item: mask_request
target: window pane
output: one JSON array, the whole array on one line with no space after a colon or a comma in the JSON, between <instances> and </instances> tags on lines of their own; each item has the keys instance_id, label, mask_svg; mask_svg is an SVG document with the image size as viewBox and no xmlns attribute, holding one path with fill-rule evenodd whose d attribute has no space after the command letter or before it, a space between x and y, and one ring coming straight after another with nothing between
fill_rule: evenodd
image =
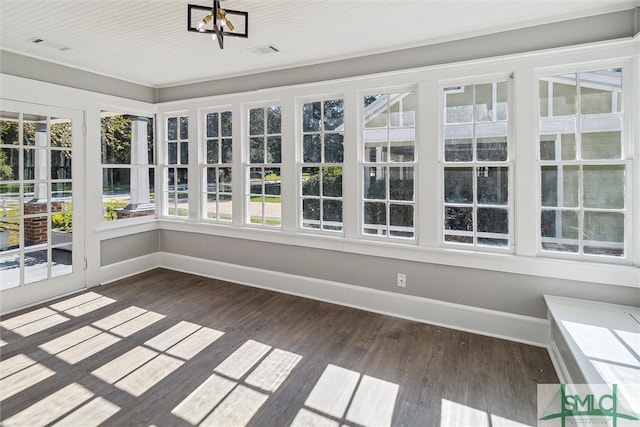
<instances>
[{"instance_id":1,"label":"window pane","mask_svg":"<svg viewBox=\"0 0 640 427\"><path fill-rule=\"evenodd\" d=\"M549 110L548 106L549 94L548 92L549 88L549 82L545 80L539 80L539 117L549 117Z\"/></svg>"},{"instance_id":2,"label":"window pane","mask_svg":"<svg viewBox=\"0 0 640 427\"><path fill-rule=\"evenodd\" d=\"M611 131L609 132L600 132L582 133L582 159L621 159L621 131Z\"/></svg>"},{"instance_id":3,"label":"window pane","mask_svg":"<svg viewBox=\"0 0 640 427\"><path fill-rule=\"evenodd\" d=\"M448 88L444 90L445 98L445 123L469 123L473 121L473 104L474 102L473 85L469 86L463 86Z\"/></svg>"},{"instance_id":4,"label":"window pane","mask_svg":"<svg viewBox=\"0 0 640 427\"><path fill-rule=\"evenodd\" d=\"M340 133L341 134L325 134L324 149L324 161L327 163L342 163L344 160L344 149L343 145L344 135Z\"/></svg>"},{"instance_id":5,"label":"window pane","mask_svg":"<svg viewBox=\"0 0 640 427\"><path fill-rule=\"evenodd\" d=\"M388 140L388 129L378 129L376 130L365 130L364 135L364 161L369 162L387 162Z\"/></svg>"},{"instance_id":6,"label":"window pane","mask_svg":"<svg viewBox=\"0 0 640 427\"><path fill-rule=\"evenodd\" d=\"M51 150L51 176L50 176L52 180L61 180L72 179L72 154L71 150Z\"/></svg>"},{"instance_id":7,"label":"window pane","mask_svg":"<svg viewBox=\"0 0 640 427\"><path fill-rule=\"evenodd\" d=\"M23 227L21 227L21 220L17 216L19 213L17 209L17 204L14 204L15 208L10 211L8 209L0 222L0 229L4 231L4 233L0 233L0 251L8 251L19 248L21 235L23 232Z\"/></svg>"},{"instance_id":8,"label":"window pane","mask_svg":"<svg viewBox=\"0 0 640 427\"><path fill-rule=\"evenodd\" d=\"M303 218L303 227L320 229L320 200L315 198L310 199L306 198L302 200Z\"/></svg>"},{"instance_id":9,"label":"window pane","mask_svg":"<svg viewBox=\"0 0 640 427\"><path fill-rule=\"evenodd\" d=\"M560 167L554 166L543 166L541 169L541 202L542 206L559 207L578 207L579 166L564 166Z\"/></svg>"},{"instance_id":10,"label":"window pane","mask_svg":"<svg viewBox=\"0 0 640 427\"><path fill-rule=\"evenodd\" d=\"M250 153L249 157L250 163L264 163L264 141L263 137L259 137L255 138L250 138Z\"/></svg>"},{"instance_id":11,"label":"window pane","mask_svg":"<svg viewBox=\"0 0 640 427\"><path fill-rule=\"evenodd\" d=\"M508 180L509 172L507 167L477 167L477 201L479 204L500 205L506 205L508 202Z\"/></svg>"},{"instance_id":12,"label":"window pane","mask_svg":"<svg viewBox=\"0 0 640 427\"><path fill-rule=\"evenodd\" d=\"M0 147L0 181L10 181L19 179L19 149L15 148Z\"/></svg>"},{"instance_id":13,"label":"window pane","mask_svg":"<svg viewBox=\"0 0 640 427\"><path fill-rule=\"evenodd\" d=\"M414 196L414 167L389 167L389 198L392 200L413 200Z\"/></svg>"},{"instance_id":14,"label":"window pane","mask_svg":"<svg viewBox=\"0 0 640 427\"><path fill-rule=\"evenodd\" d=\"M414 92L408 92L406 93L395 93L389 94L390 106L389 104L390 124L391 127L411 127L415 126L416 97Z\"/></svg>"},{"instance_id":15,"label":"window pane","mask_svg":"<svg viewBox=\"0 0 640 427\"><path fill-rule=\"evenodd\" d=\"M264 108L257 108L255 109L251 109L249 115L249 135L265 135L264 120Z\"/></svg>"},{"instance_id":16,"label":"window pane","mask_svg":"<svg viewBox=\"0 0 640 427\"><path fill-rule=\"evenodd\" d=\"M624 214L611 212L592 212L586 211L584 215L584 252L590 254L598 254L616 256L624 256Z\"/></svg>"},{"instance_id":17,"label":"window pane","mask_svg":"<svg viewBox=\"0 0 640 427\"><path fill-rule=\"evenodd\" d=\"M445 207L445 230L468 231L473 231L473 208L469 207Z\"/></svg>"},{"instance_id":18,"label":"window pane","mask_svg":"<svg viewBox=\"0 0 640 427\"><path fill-rule=\"evenodd\" d=\"M341 167L322 167L323 189L323 196L332 197L342 197L342 171L343 171Z\"/></svg>"},{"instance_id":19,"label":"window pane","mask_svg":"<svg viewBox=\"0 0 640 427\"><path fill-rule=\"evenodd\" d=\"M24 270L24 283L27 284L34 283L38 281L45 280L48 278L48 257L47 250L40 250L32 252L25 253L24 258L25 265L29 265L31 267Z\"/></svg>"},{"instance_id":20,"label":"window pane","mask_svg":"<svg viewBox=\"0 0 640 427\"><path fill-rule=\"evenodd\" d=\"M176 117L172 117L167 119L167 139L170 140L177 140L177 119Z\"/></svg>"},{"instance_id":21,"label":"window pane","mask_svg":"<svg viewBox=\"0 0 640 427\"><path fill-rule=\"evenodd\" d=\"M333 100L325 101L324 106L324 130L329 131L336 130L344 125L344 110L343 99Z\"/></svg>"},{"instance_id":22,"label":"window pane","mask_svg":"<svg viewBox=\"0 0 640 427\"><path fill-rule=\"evenodd\" d=\"M508 99L508 83L505 81L475 85L476 95L476 121L487 121L506 120L508 107L507 105Z\"/></svg>"},{"instance_id":23,"label":"window pane","mask_svg":"<svg viewBox=\"0 0 640 427\"><path fill-rule=\"evenodd\" d=\"M20 286L20 254L4 254L0 251L1 256L0 257L0 291Z\"/></svg>"},{"instance_id":24,"label":"window pane","mask_svg":"<svg viewBox=\"0 0 640 427\"><path fill-rule=\"evenodd\" d=\"M393 129L389 131L390 145L390 160L400 162L412 162L414 159L414 152L415 130L414 128L402 128L400 129Z\"/></svg>"},{"instance_id":25,"label":"window pane","mask_svg":"<svg viewBox=\"0 0 640 427\"><path fill-rule=\"evenodd\" d=\"M281 185L280 168L274 168L265 171L266 174L265 179L265 194L270 195L281 195Z\"/></svg>"},{"instance_id":26,"label":"window pane","mask_svg":"<svg viewBox=\"0 0 640 427\"><path fill-rule=\"evenodd\" d=\"M576 74L566 74L564 75L553 76L555 81L552 84L553 97L552 100L552 112L551 116L555 116L576 115L576 101L577 95L576 78Z\"/></svg>"},{"instance_id":27,"label":"window pane","mask_svg":"<svg viewBox=\"0 0 640 427\"><path fill-rule=\"evenodd\" d=\"M169 142L167 145L168 152L167 154L168 160L167 164L177 164L177 158L178 146L176 142Z\"/></svg>"},{"instance_id":28,"label":"window pane","mask_svg":"<svg viewBox=\"0 0 640 427\"><path fill-rule=\"evenodd\" d=\"M212 193L217 193L217 170L214 166L210 168L206 168L206 176L207 192Z\"/></svg>"},{"instance_id":29,"label":"window pane","mask_svg":"<svg viewBox=\"0 0 640 427\"><path fill-rule=\"evenodd\" d=\"M540 135L540 160L576 160L576 141L574 132L569 134L553 135Z\"/></svg>"},{"instance_id":30,"label":"window pane","mask_svg":"<svg viewBox=\"0 0 640 427\"><path fill-rule=\"evenodd\" d=\"M266 163L281 163L281 136L271 136L267 138L267 156Z\"/></svg>"},{"instance_id":31,"label":"window pane","mask_svg":"<svg viewBox=\"0 0 640 427\"><path fill-rule=\"evenodd\" d=\"M218 129L218 113L210 113L206 115L206 136L210 138L218 137L219 136Z\"/></svg>"},{"instance_id":32,"label":"window pane","mask_svg":"<svg viewBox=\"0 0 640 427\"><path fill-rule=\"evenodd\" d=\"M51 147L60 147L71 148L72 144L72 125L71 120L68 119L52 117L51 120L51 127L50 131L51 137Z\"/></svg>"},{"instance_id":33,"label":"window pane","mask_svg":"<svg viewBox=\"0 0 640 427\"><path fill-rule=\"evenodd\" d=\"M477 161L507 161L507 123L499 123L497 124L481 124L476 126L477 150Z\"/></svg>"},{"instance_id":34,"label":"window pane","mask_svg":"<svg viewBox=\"0 0 640 427\"><path fill-rule=\"evenodd\" d=\"M302 126L303 132L316 132L321 130L322 111L320 102L314 102L312 103L305 103L302 108L303 112L302 117Z\"/></svg>"},{"instance_id":35,"label":"window pane","mask_svg":"<svg viewBox=\"0 0 640 427\"><path fill-rule=\"evenodd\" d=\"M390 236L405 237L410 238L414 236L414 205L397 205L391 204L389 208Z\"/></svg>"},{"instance_id":36,"label":"window pane","mask_svg":"<svg viewBox=\"0 0 640 427\"><path fill-rule=\"evenodd\" d=\"M581 110L582 114L599 114L620 112L622 96L622 69L609 69L604 70L585 72L580 73Z\"/></svg>"},{"instance_id":37,"label":"window pane","mask_svg":"<svg viewBox=\"0 0 640 427\"><path fill-rule=\"evenodd\" d=\"M303 162L308 163L321 163L321 148L322 150L321 138L319 134L313 134L309 135L303 135Z\"/></svg>"},{"instance_id":38,"label":"window pane","mask_svg":"<svg viewBox=\"0 0 640 427\"><path fill-rule=\"evenodd\" d=\"M625 187L625 165L585 165L583 170L584 188L584 206L587 208L622 209L625 207L624 199Z\"/></svg>"},{"instance_id":39,"label":"window pane","mask_svg":"<svg viewBox=\"0 0 640 427\"><path fill-rule=\"evenodd\" d=\"M232 163L232 140L230 139L224 139L222 140L221 155L221 163L225 164L229 164Z\"/></svg>"},{"instance_id":40,"label":"window pane","mask_svg":"<svg viewBox=\"0 0 640 427\"><path fill-rule=\"evenodd\" d=\"M184 141L180 143L180 164L185 165L189 164L188 159L188 142Z\"/></svg>"},{"instance_id":41,"label":"window pane","mask_svg":"<svg viewBox=\"0 0 640 427\"><path fill-rule=\"evenodd\" d=\"M250 194L255 195L263 195L263 178L264 174L263 168L257 167L259 168L249 168L250 178Z\"/></svg>"},{"instance_id":42,"label":"window pane","mask_svg":"<svg viewBox=\"0 0 640 427\"><path fill-rule=\"evenodd\" d=\"M221 193L232 194L232 168L228 167L222 167L218 169L218 191ZM225 198L226 201L231 199Z\"/></svg>"},{"instance_id":43,"label":"window pane","mask_svg":"<svg viewBox=\"0 0 640 427\"><path fill-rule=\"evenodd\" d=\"M473 203L473 168L468 167L466 168L445 168L444 175L444 196L445 202L452 203Z\"/></svg>"},{"instance_id":44,"label":"window pane","mask_svg":"<svg viewBox=\"0 0 640 427\"><path fill-rule=\"evenodd\" d=\"M542 210L541 215L541 232L542 248L546 250L569 252L578 252L578 237L579 233L578 212L574 211L558 210Z\"/></svg>"},{"instance_id":45,"label":"window pane","mask_svg":"<svg viewBox=\"0 0 640 427\"><path fill-rule=\"evenodd\" d=\"M266 108L267 112L267 134L277 134L281 132L281 111L280 106L272 106Z\"/></svg>"},{"instance_id":46,"label":"window pane","mask_svg":"<svg viewBox=\"0 0 640 427\"><path fill-rule=\"evenodd\" d=\"M326 198L323 202L323 221L334 222L342 222L342 201L338 200L326 200ZM341 229L341 225L339 228L335 228L334 224L331 229ZM328 227L322 227L326 229Z\"/></svg>"},{"instance_id":47,"label":"window pane","mask_svg":"<svg viewBox=\"0 0 640 427\"><path fill-rule=\"evenodd\" d=\"M211 164L218 163L218 141L216 140L209 140L208 139L207 144L206 163Z\"/></svg>"},{"instance_id":48,"label":"window pane","mask_svg":"<svg viewBox=\"0 0 640 427\"><path fill-rule=\"evenodd\" d=\"M386 199L386 190L385 167L373 166L364 168L364 197L367 199Z\"/></svg>"},{"instance_id":49,"label":"window pane","mask_svg":"<svg viewBox=\"0 0 640 427\"><path fill-rule=\"evenodd\" d=\"M306 167L302 169L302 194L307 195L320 196L320 173L319 168L315 167Z\"/></svg>"},{"instance_id":50,"label":"window pane","mask_svg":"<svg viewBox=\"0 0 640 427\"><path fill-rule=\"evenodd\" d=\"M386 225L387 221L386 216L386 203L370 202L364 202L364 233L371 234L386 235Z\"/></svg>"},{"instance_id":51,"label":"window pane","mask_svg":"<svg viewBox=\"0 0 640 427\"><path fill-rule=\"evenodd\" d=\"M222 112L221 115L221 131L223 137L230 137L232 134L232 112L228 111L226 112Z\"/></svg>"},{"instance_id":52,"label":"window pane","mask_svg":"<svg viewBox=\"0 0 640 427\"><path fill-rule=\"evenodd\" d=\"M188 139L188 117L184 116L186 117L180 117L180 139Z\"/></svg>"},{"instance_id":53,"label":"window pane","mask_svg":"<svg viewBox=\"0 0 640 427\"><path fill-rule=\"evenodd\" d=\"M388 101L387 103L388 95L386 94L382 94L378 95L364 96L364 128L371 128L388 127Z\"/></svg>"},{"instance_id":54,"label":"window pane","mask_svg":"<svg viewBox=\"0 0 640 427\"><path fill-rule=\"evenodd\" d=\"M444 128L445 148L445 161L452 162L467 162L473 160L473 129L472 125L465 125L461 126L447 126Z\"/></svg>"},{"instance_id":55,"label":"window pane","mask_svg":"<svg viewBox=\"0 0 640 427\"><path fill-rule=\"evenodd\" d=\"M492 208L478 208L477 213L477 226L478 232L503 234L508 235L508 212L506 209Z\"/></svg>"}]
</instances>

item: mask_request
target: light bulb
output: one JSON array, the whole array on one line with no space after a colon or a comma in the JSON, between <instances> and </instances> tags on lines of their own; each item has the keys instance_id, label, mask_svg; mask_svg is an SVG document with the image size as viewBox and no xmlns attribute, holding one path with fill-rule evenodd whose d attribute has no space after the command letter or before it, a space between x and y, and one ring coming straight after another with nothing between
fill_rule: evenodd
<instances>
[{"instance_id":1,"label":"light bulb","mask_svg":"<svg viewBox=\"0 0 640 427\"><path fill-rule=\"evenodd\" d=\"M196 29L201 32L204 32L204 28L212 19L212 14L209 14L204 18L197 24Z\"/></svg>"}]
</instances>

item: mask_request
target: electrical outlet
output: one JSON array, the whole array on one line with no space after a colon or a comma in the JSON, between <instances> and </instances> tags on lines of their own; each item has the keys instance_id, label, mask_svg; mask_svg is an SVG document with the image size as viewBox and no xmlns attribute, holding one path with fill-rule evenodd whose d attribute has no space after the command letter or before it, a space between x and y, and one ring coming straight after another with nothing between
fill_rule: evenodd
<instances>
[{"instance_id":1,"label":"electrical outlet","mask_svg":"<svg viewBox=\"0 0 640 427\"><path fill-rule=\"evenodd\" d=\"M398 273L397 276L397 286L399 287L406 288L406 274L402 273Z\"/></svg>"}]
</instances>

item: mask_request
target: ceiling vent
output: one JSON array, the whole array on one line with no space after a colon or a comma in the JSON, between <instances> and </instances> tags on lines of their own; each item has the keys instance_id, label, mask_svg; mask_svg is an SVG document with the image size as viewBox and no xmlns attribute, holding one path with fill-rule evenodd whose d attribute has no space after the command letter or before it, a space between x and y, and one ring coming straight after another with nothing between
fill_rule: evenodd
<instances>
[{"instance_id":1,"label":"ceiling vent","mask_svg":"<svg viewBox=\"0 0 640 427\"><path fill-rule=\"evenodd\" d=\"M280 51L276 46L272 45L266 45L262 46L256 47L250 49L254 54L261 55L270 54L275 53Z\"/></svg>"},{"instance_id":2,"label":"ceiling vent","mask_svg":"<svg viewBox=\"0 0 640 427\"><path fill-rule=\"evenodd\" d=\"M39 37L33 37L27 40L35 44L49 48L54 49L61 51L67 51L71 49L71 48L65 45L49 41Z\"/></svg>"}]
</instances>

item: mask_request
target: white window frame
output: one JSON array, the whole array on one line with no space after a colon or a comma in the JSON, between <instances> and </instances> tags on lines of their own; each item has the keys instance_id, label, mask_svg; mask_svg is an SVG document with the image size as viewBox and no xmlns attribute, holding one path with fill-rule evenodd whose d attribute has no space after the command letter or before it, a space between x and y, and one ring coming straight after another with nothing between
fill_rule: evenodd
<instances>
[{"instance_id":1,"label":"white window frame","mask_svg":"<svg viewBox=\"0 0 640 427\"><path fill-rule=\"evenodd\" d=\"M344 181L345 171L348 166L346 162L346 147L348 139L346 129L346 120L344 116L348 116L344 93L336 93L334 94L327 94L297 98L295 114L296 120L296 162L297 186L296 188L298 197L297 210L297 218L298 232L303 233L309 233L326 234L334 236L343 236L345 233L345 208L344 204L345 194L345 183ZM303 127L303 105L310 103L320 102L322 110L322 118L324 118L324 103L331 100L342 100L344 109L343 124L343 131L325 131L324 128L316 132L304 132ZM316 167L321 170L325 167L338 167L342 168L342 194L340 197L324 196L322 193L322 178L320 182L320 194L317 196L306 196L302 194L303 184L301 178L303 168L312 168ZM343 161L340 163L334 162L328 163L324 161L324 149L321 153L321 161L305 163L303 158L304 154L304 135L310 133L320 133L324 142L324 138L325 132L332 134L335 133L342 133L343 137ZM342 204L342 213L341 230L324 229L323 208L323 200L339 200ZM319 228L317 229L302 226L304 222L303 215L303 200L306 198L311 198L319 200L320 206L320 219L318 222ZM324 143L323 141L321 147L324 148ZM319 175L322 176L322 170Z\"/></svg>"},{"instance_id":2,"label":"white window frame","mask_svg":"<svg viewBox=\"0 0 640 427\"><path fill-rule=\"evenodd\" d=\"M162 144L160 148L156 145L159 173L161 185L160 190L162 191L160 216L164 219L183 220L188 220L191 203L189 195L192 191L193 182L190 178L190 163L197 159L197 151L192 150L190 144L192 124L188 124L188 133L186 141L180 137L180 117L187 117L189 121L193 120L189 113L185 110L165 113L160 115L159 125L160 129L158 141ZM169 169L187 169L187 180L192 182L192 184L188 184L187 191L180 191L174 188L173 193L178 194L185 194L187 203L187 215L181 216L175 214L169 214L170 204L168 198L170 192L168 186ZM177 140L176 163L169 164L167 123L170 118L177 118ZM189 161L185 164L180 163L180 147L183 143L187 143ZM174 208L177 212L177 203L174 203Z\"/></svg>"},{"instance_id":3,"label":"white window frame","mask_svg":"<svg viewBox=\"0 0 640 427\"><path fill-rule=\"evenodd\" d=\"M358 158L357 165L358 187L358 237L362 240L374 240L405 245L418 245L420 219L419 221L418 202L420 175L420 159L419 155L420 141L420 92L417 80L415 84L398 86L382 86L365 89L357 92L357 114L358 118L357 138ZM371 162L365 161L365 147L364 134L365 114L363 101L365 96L395 93L414 92L416 103L414 123L414 160L410 162L393 162L389 160L385 162ZM385 178L386 192L386 198L373 201L383 203L387 207L391 204L406 205L413 205L413 237L392 236L389 232L390 224L390 216L387 208L386 235L380 235L365 233L364 212L364 204L367 200L364 194L364 167L384 167L387 174ZM389 196L389 181L388 170L392 167L413 167L413 201L401 201L391 200Z\"/></svg>"},{"instance_id":4,"label":"white window frame","mask_svg":"<svg viewBox=\"0 0 640 427\"><path fill-rule=\"evenodd\" d=\"M566 64L552 67L536 68L534 74L534 83L536 87L535 105L536 121L535 135L536 149L536 194L537 218L539 222L543 208L541 200L542 183L541 178L541 167L545 165L578 165L580 169L580 179L582 175L582 167L586 165L625 165L625 191L624 195L625 207L620 211L624 212L624 256L620 257L595 254L590 254L543 250L541 232L536 228L536 253L539 258L574 260L610 264L634 264L637 260L638 243L634 244L634 237L639 233L635 227L640 227L640 221L634 220L640 201L637 195L638 189L634 184L634 177L638 176L637 158L634 162L634 143L638 138L638 129L634 129L633 114L637 116L639 108L637 92L634 99L634 87L636 92L640 84L639 80L634 81L632 74L638 72L638 67L631 59L619 60L614 59L598 61ZM569 74L608 69L612 68L622 68L622 122L621 158L606 160L544 161L540 159L539 143L540 139L539 112L540 99L538 87L541 78L562 74ZM581 201L582 192L578 191L579 207L574 209L582 213L585 211ZM583 241L581 228L578 238L580 247ZM580 105L580 94L578 90L576 104ZM576 112L576 119L579 123L581 116ZM636 148L635 156L639 155Z\"/></svg>"},{"instance_id":5,"label":"white window frame","mask_svg":"<svg viewBox=\"0 0 640 427\"><path fill-rule=\"evenodd\" d=\"M282 100L278 99L276 100L266 101L244 105L242 126L243 130L242 139L243 151L244 155L242 159L243 197L244 211L243 220L244 226L275 230L282 230L283 224L283 218L285 210L282 184L284 163L283 162L284 154L283 150L285 133L284 124L284 104ZM270 225L266 223L265 212L265 202L264 200L267 196L264 191L264 175L262 179L262 208L261 223L251 222L251 179L250 174L252 168L260 168L264 171L271 167L280 169L281 183L281 187L279 196L280 200L280 223L277 225ZM261 137L265 138L264 145L264 154L266 157L267 141L269 136L279 136L280 140L281 158L279 163L251 163L250 158L251 154L250 113L252 109L261 109L265 112L264 119L265 132ZM271 134L267 133L267 115L266 110L270 107L279 107L281 116L280 129L280 133L276 134Z\"/></svg>"},{"instance_id":6,"label":"white window frame","mask_svg":"<svg viewBox=\"0 0 640 427\"><path fill-rule=\"evenodd\" d=\"M515 169L517 164L515 156L516 150L515 132L516 122L514 103L514 75L512 71L494 74L456 79L439 80L438 85L438 161L439 171L438 204L439 208L438 213L438 247L465 250L477 252L514 253L516 245L515 231L516 214L514 206L516 198ZM445 126L445 101L444 90L449 87L475 85L501 82L506 81L508 85L507 130L507 161L483 161L473 160L466 162L445 162L444 130ZM474 170L481 167L508 167L508 200L506 205L495 205L498 208L506 208L508 215L508 245L504 247L477 244L478 230L473 230L473 243L469 244L445 241L444 213L446 204L444 200L444 173L446 167L469 167ZM477 181L474 177L473 184L473 200L472 204L474 225L478 224L476 220L478 207L476 186ZM474 110L474 120L469 123L475 127L475 107ZM472 144L474 158L476 145ZM490 207L494 205L481 205Z\"/></svg>"},{"instance_id":7,"label":"white window frame","mask_svg":"<svg viewBox=\"0 0 640 427\"><path fill-rule=\"evenodd\" d=\"M224 139L231 139L232 143L232 160L238 138L234 136L234 112L232 106L222 106L205 109L200 109L198 115L199 131L198 146L199 144L198 155L199 172L198 189L201 201L200 203L201 207L199 219L205 222L210 222L223 225L232 225L234 218L234 206L233 190L238 184L234 178L236 175L233 166L233 161L228 163L221 163L221 156L222 146L218 147L219 154L217 163L207 163L207 147L208 139L216 139L220 142ZM227 168L231 169L232 179L231 183L232 187L231 191L223 193L232 197L230 201L232 210L231 218L227 220L220 219L219 204L219 199L220 193L216 191L216 214L217 218L208 218L207 205L209 203L208 196L215 193L208 193L207 182L207 168ZM212 113L217 113L219 118L218 124L219 136L215 138L211 138L207 136L207 116ZM231 131L231 136L225 138L221 133L221 113L231 113L232 126Z\"/></svg>"}]
</instances>

